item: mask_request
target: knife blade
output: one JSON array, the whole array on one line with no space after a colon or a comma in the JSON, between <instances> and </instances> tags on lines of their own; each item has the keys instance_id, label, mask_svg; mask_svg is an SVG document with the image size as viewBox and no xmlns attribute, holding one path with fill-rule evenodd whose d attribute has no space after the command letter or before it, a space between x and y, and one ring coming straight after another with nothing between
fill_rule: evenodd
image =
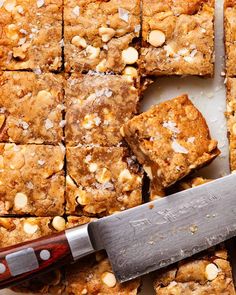
<instances>
[{"instance_id":1,"label":"knife blade","mask_svg":"<svg viewBox=\"0 0 236 295\"><path fill-rule=\"evenodd\" d=\"M0 288L14 284L52 268L68 262L75 261L88 254L102 249L106 250L116 276L119 281L123 282L151 272L191 256L228 239L236 235L236 173L189 190L183 191L149 203L94 221L86 225L73 228L53 236L46 237L6 248L0 250Z\"/></svg>"}]
</instances>

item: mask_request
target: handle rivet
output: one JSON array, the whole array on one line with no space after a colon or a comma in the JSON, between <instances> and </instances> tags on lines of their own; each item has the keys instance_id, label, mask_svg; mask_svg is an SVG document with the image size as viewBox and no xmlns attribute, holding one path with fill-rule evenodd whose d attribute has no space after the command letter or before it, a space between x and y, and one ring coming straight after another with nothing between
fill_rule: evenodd
<instances>
[{"instance_id":1,"label":"handle rivet","mask_svg":"<svg viewBox=\"0 0 236 295\"><path fill-rule=\"evenodd\" d=\"M2 263L0 263L0 274L3 274L6 270L6 266Z\"/></svg>"},{"instance_id":2,"label":"handle rivet","mask_svg":"<svg viewBox=\"0 0 236 295\"><path fill-rule=\"evenodd\" d=\"M49 251L47 250L42 250L40 253L40 258L43 260L48 260L49 259L51 255Z\"/></svg>"}]
</instances>

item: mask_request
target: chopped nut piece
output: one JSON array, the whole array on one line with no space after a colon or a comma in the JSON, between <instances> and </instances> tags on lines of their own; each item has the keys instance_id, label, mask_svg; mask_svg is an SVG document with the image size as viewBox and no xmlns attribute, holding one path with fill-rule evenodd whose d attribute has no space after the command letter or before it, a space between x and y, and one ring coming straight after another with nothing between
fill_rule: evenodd
<instances>
[{"instance_id":1,"label":"chopped nut piece","mask_svg":"<svg viewBox=\"0 0 236 295\"><path fill-rule=\"evenodd\" d=\"M38 230L38 226L37 224L33 224L26 221L27 222L24 222L23 228L25 233L28 234L33 234Z\"/></svg>"},{"instance_id":2,"label":"chopped nut piece","mask_svg":"<svg viewBox=\"0 0 236 295\"><path fill-rule=\"evenodd\" d=\"M86 48L87 47L87 43L85 39L80 37L81 36L74 36L71 42L72 44L78 47Z\"/></svg>"}]
</instances>

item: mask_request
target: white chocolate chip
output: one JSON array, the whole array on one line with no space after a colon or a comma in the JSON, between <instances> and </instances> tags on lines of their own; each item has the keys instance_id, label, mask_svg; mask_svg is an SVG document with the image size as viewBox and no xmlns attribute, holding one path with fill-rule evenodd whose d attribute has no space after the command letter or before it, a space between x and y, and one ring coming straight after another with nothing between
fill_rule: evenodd
<instances>
[{"instance_id":1,"label":"white chocolate chip","mask_svg":"<svg viewBox=\"0 0 236 295\"><path fill-rule=\"evenodd\" d=\"M205 275L207 279L207 280L211 281L215 279L218 276L219 270L215 264L211 263L207 265L205 269Z\"/></svg>"},{"instance_id":2,"label":"white chocolate chip","mask_svg":"<svg viewBox=\"0 0 236 295\"><path fill-rule=\"evenodd\" d=\"M19 209L20 209L24 208L27 204L28 203L28 199L27 196L23 193L17 193L15 196L14 203L15 207Z\"/></svg>"},{"instance_id":3,"label":"white chocolate chip","mask_svg":"<svg viewBox=\"0 0 236 295\"><path fill-rule=\"evenodd\" d=\"M100 27L99 30L99 34L102 38L102 41L106 43L107 42L115 35L115 30L111 28L104 27Z\"/></svg>"},{"instance_id":4,"label":"white chocolate chip","mask_svg":"<svg viewBox=\"0 0 236 295\"><path fill-rule=\"evenodd\" d=\"M74 15L79 16L80 14L80 7L79 6L75 6L72 11Z\"/></svg>"},{"instance_id":5,"label":"white chocolate chip","mask_svg":"<svg viewBox=\"0 0 236 295\"><path fill-rule=\"evenodd\" d=\"M116 283L116 279L113 273L109 272L104 272L106 273L103 273L102 277L102 281L109 287L111 288L115 287Z\"/></svg>"},{"instance_id":6,"label":"white chocolate chip","mask_svg":"<svg viewBox=\"0 0 236 295\"><path fill-rule=\"evenodd\" d=\"M36 224L32 224L28 222L24 222L23 229L25 233L30 234L34 234L38 229L38 225Z\"/></svg>"},{"instance_id":7,"label":"white chocolate chip","mask_svg":"<svg viewBox=\"0 0 236 295\"><path fill-rule=\"evenodd\" d=\"M132 176L129 170L128 169L124 169L124 171L123 169L119 175L118 180L118 181L122 182L132 179Z\"/></svg>"},{"instance_id":8,"label":"white chocolate chip","mask_svg":"<svg viewBox=\"0 0 236 295\"><path fill-rule=\"evenodd\" d=\"M91 46L90 44L86 49L86 53L88 54L88 58L90 59L94 59L98 57L100 53L100 48Z\"/></svg>"},{"instance_id":9,"label":"white chocolate chip","mask_svg":"<svg viewBox=\"0 0 236 295\"><path fill-rule=\"evenodd\" d=\"M40 8L43 6L44 6L45 2L44 4L44 0L37 0L37 7Z\"/></svg>"},{"instance_id":10,"label":"white chocolate chip","mask_svg":"<svg viewBox=\"0 0 236 295\"><path fill-rule=\"evenodd\" d=\"M138 51L133 47L128 47L128 48L122 51L122 59L125 64L133 64L137 62L138 58Z\"/></svg>"},{"instance_id":11,"label":"white chocolate chip","mask_svg":"<svg viewBox=\"0 0 236 295\"><path fill-rule=\"evenodd\" d=\"M90 167L88 168L90 172L94 173L97 169L98 167L96 163L92 163L88 166Z\"/></svg>"},{"instance_id":12,"label":"white chocolate chip","mask_svg":"<svg viewBox=\"0 0 236 295\"><path fill-rule=\"evenodd\" d=\"M163 45L164 44L166 39L165 35L162 31L158 30L154 30L150 32L148 37L148 41L151 45L155 47L159 47Z\"/></svg>"},{"instance_id":13,"label":"white chocolate chip","mask_svg":"<svg viewBox=\"0 0 236 295\"><path fill-rule=\"evenodd\" d=\"M87 47L87 43L85 39L79 36L74 36L72 39L71 43L76 46L79 47L85 48Z\"/></svg>"},{"instance_id":14,"label":"white chocolate chip","mask_svg":"<svg viewBox=\"0 0 236 295\"><path fill-rule=\"evenodd\" d=\"M88 292L86 288L84 288L81 292L82 295L84 295L88 294Z\"/></svg>"},{"instance_id":15,"label":"white chocolate chip","mask_svg":"<svg viewBox=\"0 0 236 295\"><path fill-rule=\"evenodd\" d=\"M63 231L65 229L66 223L64 218L60 216L57 216L53 218L52 225L57 231Z\"/></svg>"}]
</instances>

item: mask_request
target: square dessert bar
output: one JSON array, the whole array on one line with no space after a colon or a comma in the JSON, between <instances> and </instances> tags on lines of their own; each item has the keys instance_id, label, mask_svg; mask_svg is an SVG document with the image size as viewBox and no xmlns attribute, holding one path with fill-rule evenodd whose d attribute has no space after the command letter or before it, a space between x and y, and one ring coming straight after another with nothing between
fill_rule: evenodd
<instances>
[{"instance_id":1,"label":"square dessert bar","mask_svg":"<svg viewBox=\"0 0 236 295\"><path fill-rule=\"evenodd\" d=\"M230 163L231 171L236 171L236 78L228 78L227 81L226 85L227 89L227 110L226 114L228 130L229 143L230 155Z\"/></svg>"},{"instance_id":2,"label":"square dessert bar","mask_svg":"<svg viewBox=\"0 0 236 295\"><path fill-rule=\"evenodd\" d=\"M26 145L4 144L0 144L0 215L14 214L21 215L52 216L64 214L64 185L65 181L63 169L64 163L64 151L62 147L45 145Z\"/></svg>"},{"instance_id":3,"label":"square dessert bar","mask_svg":"<svg viewBox=\"0 0 236 295\"><path fill-rule=\"evenodd\" d=\"M121 125L123 124L133 117L137 112L137 106L139 98L139 92L130 76L100 75L90 76L92 75L87 75L73 74L67 81L65 91L65 100L67 109L66 114L66 122L67 122L65 130L66 142L69 146L78 145L76 144L91 145L112 146L120 144L122 137L119 131Z\"/></svg>"},{"instance_id":4,"label":"square dessert bar","mask_svg":"<svg viewBox=\"0 0 236 295\"><path fill-rule=\"evenodd\" d=\"M140 18L140 0L112 0L108 1L92 0L64 0L64 16L65 30L64 36L65 42L65 67L67 71L72 71L86 72L90 70L94 70L102 72L110 71L120 73L124 70L126 65L134 64L138 61L139 55L138 51L139 45L137 40L140 34L141 23Z\"/></svg>"},{"instance_id":5,"label":"square dessert bar","mask_svg":"<svg viewBox=\"0 0 236 295\"><path fill-rule=\"evenodd\" d=\"M40 69L47 71L51 71L60 70L62 63L62 45L60 41L62 40L62 0L37 0L33 1L23 0L6 0L0 2L0 69L5 70L9 70L30 69L40 71Z\"/></svg>"},{"instance_id":6,"label":"square dessert bar","mask_svg":"<svg viewBox=\"0 0 236 295\"><path fill-rule=\"evenodd\" d=\"M190 172L207 164L215 158L219 153L216 141L211 139L208 127L205 120L202 115L189 99L187 95L183 95L173 99L152 107L150 110L135 117L128 122L121 128L121 132L139 161L155 185L158 191L161 187L165 188L170 186L190 173Z\"/></svg>"},{"instance_id":7,"label":"square dessert bar","mask_svg":"<svg viewBox=\"0 0 236 295\"><path fill-rule=\"evenodd\" d=\"M49 217L14 218L8 218L4 217L0 218L0 247L5 247L24 242L28 240L36 239L44 236L52 234L65 229L65 225L66 221L61 217L57 216L53 218ZM61 270L57 269L46 274L43 274L23 283L11 288L17 292L27 293L48 294L61 294L64 288L63 279L63 275Z\"/></svg>"},{"instance_id":8,"label":"square dessert bar","mask_svg":"<svg viewBox=\"0 0 236 295\"><path fill-rule=\"evenodd\" d=\"M92 148L86 147L72 147L67 149L66 154L67 158L66 195L66 210L67 214L92 215L104 216L142 204L142 172L134 156L131 156L126 148L116 147L96 147Z\"/></svg>"},{"instance_id":9,"label":"square dessert bar","mask_svg":"<svg viewBox=\"0 0 236 295\"><path fill-rule=\"evenodd\" d=\"M107 257L104 252L99 252L95 254L97 255L92 255L66 268L66 273L65 277L66 285L66 294L75 295L97 294L106 295L136 295L140 286L141 280L137 279L121 284L117 282ZM92 218L86 217L79 217L69 216L68 218L67 227L71 227L79 224L80 225L90 222Z\"/></svg>"},{"instance_id":10,"label":"square dessert bar","mask_svg":"<svg viewBox=\"0 0 236 295\"><path fill-rule=\"evenodd\" d=\"M142 46L141 50L140 65L141 70L144 75L186 75L213 76L214 66L214 0L181 0L177 1L171 0L143 0Z\"/></svg>"},{"instance_id":11,"label":"square dessert bar","mask_svg":"<svg viewBox=\"0 0 236 295\"><path fill-rule=\"evenodd\" d=\"M35 143L39 144L43 143L56 144L62 142L64 121L62 120L63 100L63 89L62 85L63 81L62 76L48 73L48 74L37 75L29 72L15 72L7 71L0 73L0 142L13 142L22 144L31 143Z\"/></svg>"},{"instance_id":12,"label":"square dessert bar","mask_svg":"<svg viewBox=\"0 0 236 295\"><path fill-rule=\"evenodd\" d=\"M155 280L154 285L155 290L158 295L180 294L184 294L188 295L193 294L199 295L208 294L220 295L224 294L231 295L235 294L231 267L227 255L227 251L223 249L219 249L217 250L213 250L209 253L199 255L197 259L189 259L179 263L176 266L168 268L168 270L159 272Z\"/></svg>"},{"instance_id":13,"label":"square dessert bar","mask_svg":"<svg viewBox=\"0 0 236 295\"><path fill-rule=\"evenodd\" d=\"M236 0L225 0L224 5L224 11L225 39L226 59L226 65L227 75L231 77L236 76L236 67L235 63L236 53L236 25L235 21L236 15Z\"/></svg>"}]
</instances>

